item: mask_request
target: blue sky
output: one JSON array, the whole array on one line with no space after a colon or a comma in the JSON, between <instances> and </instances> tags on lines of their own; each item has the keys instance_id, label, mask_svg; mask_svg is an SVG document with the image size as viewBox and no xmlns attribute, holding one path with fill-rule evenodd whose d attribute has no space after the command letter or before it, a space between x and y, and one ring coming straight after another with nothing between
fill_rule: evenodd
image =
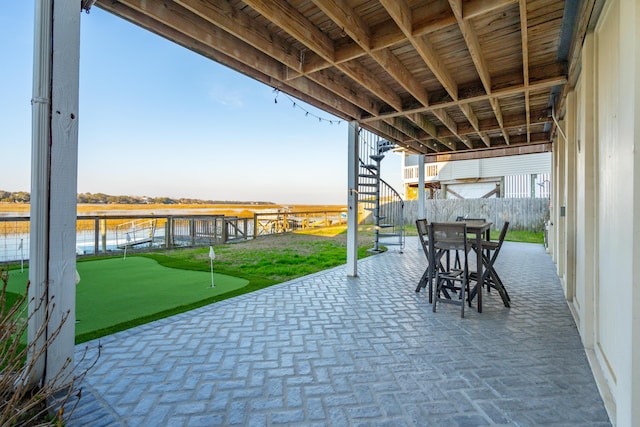
<instances>
[{"instance_id":1,"label":"blue sky","mask_svg":"<svg viewBox=\"0 0 640 427\"><path fill-rule=\"evenodd\" d=\"M345 204L347 191L347 123L296 100L296 108L287 96L280 94L276 104L273 89L94 7L90 14L81 13L81 36L78 192L122 195L182 197L219 200L270 201L278 203L322 204ZM32 66L33 48L33 0L5 1L0 18L0 43L4 63L0 68L0 151L2 159L0 170L0 190L30 192ZM400 191L400 155L388 154L383 163L383 177Z\"/></svg>"}]
</instances>

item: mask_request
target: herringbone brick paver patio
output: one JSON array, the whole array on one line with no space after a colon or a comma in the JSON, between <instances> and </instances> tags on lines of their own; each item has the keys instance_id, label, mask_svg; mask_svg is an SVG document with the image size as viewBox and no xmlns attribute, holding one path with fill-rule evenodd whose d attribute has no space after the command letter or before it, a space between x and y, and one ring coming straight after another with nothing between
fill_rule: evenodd
<instances>
[{"instance_id":1,"label":"herringbone brick paver patio","mask_svg":"<svg viewBox=\"0 0 640 427\"><path fill-rule=\"evenodd\" d=\"M88 343L90 360L100 342L103 348L98 362L85 379L82 401L68 422L68 426L274 426L474 426L493 425L526 426L549 425L606 426L610 424L550 257L540 245L505 243L496 266L512 297L512 308L504 308L497 293L485 294L483 314L471 309L461 319L458 307L443 305L433 314L425 293L413 292L424 268L424 255L418 249L417 239L409 238L405 252L390 251L358 262L359 278L347 278L344 267L331 269L136 328ZM78 345L78 356L86 348Z\"/></svg>"}]
</instances>

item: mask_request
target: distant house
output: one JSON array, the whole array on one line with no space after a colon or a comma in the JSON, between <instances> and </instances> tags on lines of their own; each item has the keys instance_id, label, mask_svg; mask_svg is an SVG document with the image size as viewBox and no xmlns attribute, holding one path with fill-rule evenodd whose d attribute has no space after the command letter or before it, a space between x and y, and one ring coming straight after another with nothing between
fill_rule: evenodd
<instances>
[{"instance_id":1,"label":"distant house","mask_svg":"<svg viewBox=\"0 0 640 427\"><path fill-rule=\"evenodd\" d=\"M425 163L425 189L427 198L436 199L450 198L471 199L496 197L507 198L548 198L551 190L551 167L552 159L550 151L545 153L525 154L521 155L446 162L430 163ZM418 199L419 167L420 155L404 155L402 167L404 192L406 199Z\"/></svg>"}]
</instances>

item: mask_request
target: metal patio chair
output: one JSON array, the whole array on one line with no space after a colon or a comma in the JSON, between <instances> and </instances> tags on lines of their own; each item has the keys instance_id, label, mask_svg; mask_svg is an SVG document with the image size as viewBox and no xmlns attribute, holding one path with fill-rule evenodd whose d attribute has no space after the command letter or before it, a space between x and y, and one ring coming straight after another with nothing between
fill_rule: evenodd
<instances>
[{"instance_id":1,"label":"metal patio chair","mask_svg":"<svg viewBox=\"0 0 640 427\"><path fill-rule=\"evenodd\" d=\"M487 218L468 218L464 216L459 216L457 217L456 218L456 222L487 222ZM457 268L461 268L459 255L456 251L454 267Z\"/></svg>"},{"instance_id":2,"label":"metal patio chair","mask_svg":"<svg viewBox=\"0 0 640 427\"><path fill-rule=\"evenodd\" d=\"M497 273L494 266L499 254L510 223L509 221L505 221L497 241L490 240L486 240L482 242L483 255L482 256L484 268L483 274L478 286L485 286L489 293L492 287L499 292L505 307L510 307L510 298L506 289L501 279ZM471 272L470 275L471 280L477 280L477 272Z\"/></svg>"},{"instance_id":3,"label":"metal patio chair","mask_svg":"<svg viewBox=\"0 0 640 427\"><path fill-rule=\"evenodd\" d=\"M438 302L443 302L461 305L461 317L464 317L464 309L466 304L472 304L469 298L469 280L468 259L467 255L472 248L471 243L467 239L466 222L458 223L429 223L429 234L430 266L442 265L441 261L443 256L447 256L451 251L462 252L461 259L461 269L450 269L448 263L444 265L444 269L434 267L435 273L434 279L435 285L433 295L433 309L435 313Z\"/></svg>"},{"instance_id":4,"label":"metal patio chair","mask_svg":"<svg viewBox=\"0 0 640 427\"><path fill-rule=\"evenodd\" d=\"M418 219L416 222L416 227L419 239L423 249L427 262L427 266L414 292L418 292L428 286L429 298L429 302L432 303L432 291L433 271L430 257L429 240L428 236L429 232L429 227L426 219Z\"/></svg>"}]
</instances>

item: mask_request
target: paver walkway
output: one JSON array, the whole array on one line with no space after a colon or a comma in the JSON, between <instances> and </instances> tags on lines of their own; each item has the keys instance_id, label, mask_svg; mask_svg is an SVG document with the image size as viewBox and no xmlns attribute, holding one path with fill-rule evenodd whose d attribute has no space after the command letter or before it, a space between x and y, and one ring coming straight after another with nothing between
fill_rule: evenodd
<instances>
[{"instance_id":1,"label":"paver walkway","mask_svg":"<svg viewBox=\"0 0 640 427\"><path fill-rule=\"evenodd\" d=\"M433 314L425 293L413 292L424 268L424 257L415 238L408 238L405 253L391 251L358 262L359 278L347 278L344 266L324 271L100 339L103 348L98 363L87 375L81 401L67 426L273 426L477 426L488 425L525 426L552 425L603 426L611 425L594 381L575 325L566 303L551 258L540 245L505 243L496 266L512 298L512 309L504 308L497 293L485 294L483 314L469 308L462 320L458 306L442 305ZM89 360L96 350L98 340L89 343ZM79 356L87 343L76 348Z\"/></svg>"}]
</instances>

